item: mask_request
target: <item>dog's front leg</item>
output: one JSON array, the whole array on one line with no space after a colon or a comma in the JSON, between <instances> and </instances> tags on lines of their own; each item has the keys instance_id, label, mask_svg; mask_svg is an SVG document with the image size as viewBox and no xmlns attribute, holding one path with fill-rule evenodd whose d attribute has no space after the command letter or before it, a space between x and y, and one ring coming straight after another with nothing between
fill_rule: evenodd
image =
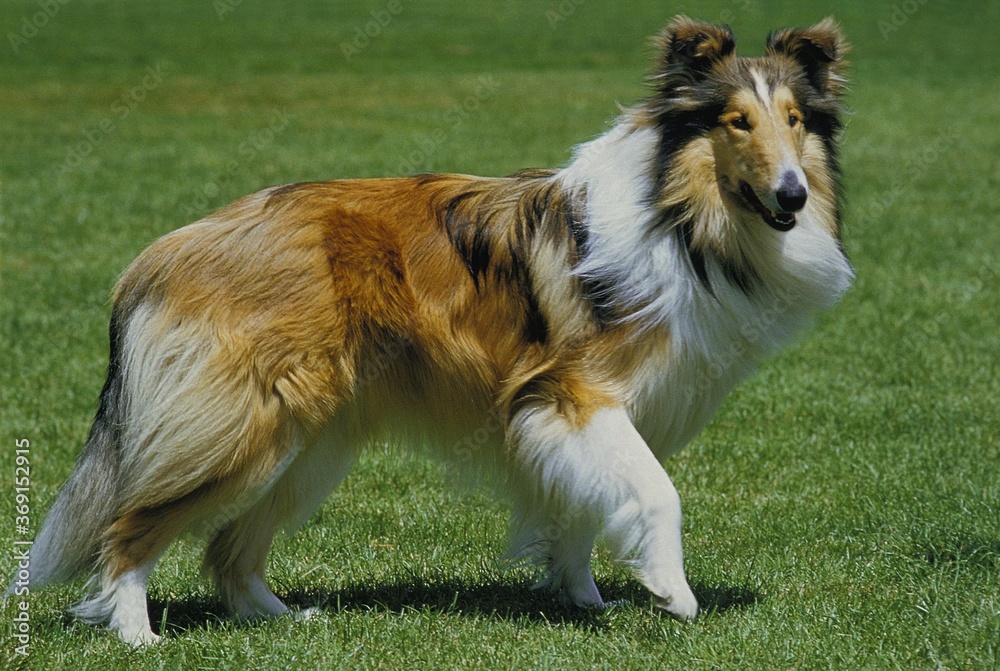
<instances>
[{"instance_id":1,"label":"dog's front leg","mask_svg":"<svg viewBox=\"0 0 1000 671\"><path fill-rule=\"evenodd\" d=\"M538 554L555 566L579 566L584 559L589 563L591 544L567 543L564 537L553 538L543 530L600 527L617 559L628 563L653 596L657 606L670 615L686 621L696 616L698 605L684 575L681 535L681 512L679 496L670 479L631 422L624 408L606 406L590 413L586 419L573 421L553 407L535 407L523 411L512 419L510 437L520 473L518 514L522 516L515 542L522 543L521 554ZM559 556L572 551L575 557ZM532 537L532 529L541 532Z\"/></svg>"}]
</instances>

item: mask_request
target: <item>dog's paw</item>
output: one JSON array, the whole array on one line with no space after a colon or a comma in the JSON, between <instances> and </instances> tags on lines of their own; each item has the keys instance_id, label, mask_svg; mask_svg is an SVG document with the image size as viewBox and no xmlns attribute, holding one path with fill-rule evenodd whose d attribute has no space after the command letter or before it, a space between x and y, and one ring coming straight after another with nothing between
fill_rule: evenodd
<instances>
[{"instance_id":1,"label":"dog's paw","mask_svg":"<svg viewBox=\"0 0 1000 671\"><path fill-rule=\"evenodd\" d=\"M655 605L657 609L675 619L682 621L691 621L698 615L698 603L696 598L689 588L685 585L683 589L675 590L673 594L663 597L654 595Z\"/></svg>"},{"instance_id":2,"label":"dog's paw","mask_svg":"<svg viewBox=\"0 0 1000 671\"><path fill-rule=\"evenodd\" d=\"M604 610L608 610L618 608L624 608L631 607L633 604L631 600L625 599L620 599L618 600L606 601L602 603L600 607Z\"/></svg>"},{"instance_id":3,"label":"dog's paw","mask_svg":"<svg viewBox=\"0 0 1000 671\"><path fill-rule=\"evenodd\" d=\"M293 612L292 616L296 622L303 622L317 619L323 615L322 609L315 607L310 607L305 609Z\"/></svg>"},{"instance_id":4,"label":"dog's paw","mask_svg":"<svg viewBox=\"0 0 1000 671\"><path fill-rule=\"evenodd\" d=\"M161 637L147 628L145 629L138 629L134 631L125 631L121 630L117 631L119 638L128 645L137 648L154 645L162 641Z\"/></svg>"}]
</instances>

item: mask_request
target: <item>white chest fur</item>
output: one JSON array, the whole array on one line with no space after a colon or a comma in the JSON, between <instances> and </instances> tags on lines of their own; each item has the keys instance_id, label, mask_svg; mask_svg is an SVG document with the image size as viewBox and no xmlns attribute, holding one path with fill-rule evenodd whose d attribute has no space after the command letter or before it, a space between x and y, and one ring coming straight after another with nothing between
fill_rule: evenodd
<instances>
[{"instance_id":1,"label":"white chest fur","mask_svg":"<svg viewBox=\"0 0 1000 671\"><path fill-rule=\"evenodd\" d=\"M847 289L854 275L839 243L808 206L800 215L796 227L786 232L773 231L760 221L734 223L752 227L766 253L766 264L758 269L760 283L749 293L729 282L717 260L705 260L710 290L694 272L683 242L673 233L652 235L650 224L658 214L650 204L656 136L654 130L620 124L601 137L578 148L574 161L560 175L566 188L586 194L589 243L589 254L576 269L577 275L598 277L614 286L618 300L633 307L632 319L656 332L669 334L664 346L641 367L633 381L629 412L660 460L684 446L705 426L732 388L754 369L755 364L805 327L816 310L831 306Z\"/></svg>"}]
</instances>

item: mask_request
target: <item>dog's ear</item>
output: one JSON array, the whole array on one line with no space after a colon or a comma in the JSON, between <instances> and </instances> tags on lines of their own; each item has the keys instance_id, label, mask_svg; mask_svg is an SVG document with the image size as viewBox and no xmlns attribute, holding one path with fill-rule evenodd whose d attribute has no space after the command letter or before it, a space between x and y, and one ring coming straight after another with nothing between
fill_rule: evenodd
<instances>
[{"instance_id":1,"label":"dog's ear","mask_svg":"<svg viewBox=\"0 0 1000 671\"><path fill-rule=\"evenodd\" d=\"M845 41L838 25L832 18L828 17L813 27L806 29L785 29L768 37L766 51L767 55L784 55L790 57L802 67L809 81L820 93L838 96L844 92L845 84L843 73L846 64L843 58L850 46Z\"/></svg>"},{"instance_id":2,"label":"dog's ear","mask_svg":"<svg viewBox=\"0 0 1000 671\"><path fill-rule=\"evenodd\" d=\"M653 42L658 52L656 67L652 78L662 92L687 83L691 83L703 78L715 63L733 54L735 50L735 41L732 33L728 27L693 21L685 16L677 16Z\"/></svg>"}]
</instances>

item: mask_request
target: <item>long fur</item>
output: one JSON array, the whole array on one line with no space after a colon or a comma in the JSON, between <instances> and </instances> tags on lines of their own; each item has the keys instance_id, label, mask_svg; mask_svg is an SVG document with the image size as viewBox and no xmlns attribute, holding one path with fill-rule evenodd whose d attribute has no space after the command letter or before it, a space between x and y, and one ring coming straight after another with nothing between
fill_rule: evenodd
<instances>
[{"instance_id":1,"label":"long fur","mask_svg":"<svg viewBox=\"0 0 1000 671\"><path fill-rule=\"evenodd\" d=\"M579 606L603 603L588 566L593 542L602 534L620 560L628 562L664 612L683 619L694 617L698 605L684 578L678 493L658 463L696 436L737 381L848 289L852 274L840 242L838 139L845 45L833 22L772 34L763 59L740 58L730 30L680 17L659 36L650 97L623 114L608 133L582 146L563 170L533 170L498 179L453 175L293 184L260 191L155 242L125 272L116 289L109 372L92 433L31 554L32 585L93 573L92 591L76 611L87 620L109 623L128 642L154 642L145 609L145 584L161 552L185 529L200 529L210 536L204 566L236 617L276 616L288 610L263 581L267 553L276 530L301 524L345 474L360 448L391 437L436 446L446 463L498 473L513 501L511 556L535 560L548 570L547 583Z\"/></svg>"}]
</instances>

